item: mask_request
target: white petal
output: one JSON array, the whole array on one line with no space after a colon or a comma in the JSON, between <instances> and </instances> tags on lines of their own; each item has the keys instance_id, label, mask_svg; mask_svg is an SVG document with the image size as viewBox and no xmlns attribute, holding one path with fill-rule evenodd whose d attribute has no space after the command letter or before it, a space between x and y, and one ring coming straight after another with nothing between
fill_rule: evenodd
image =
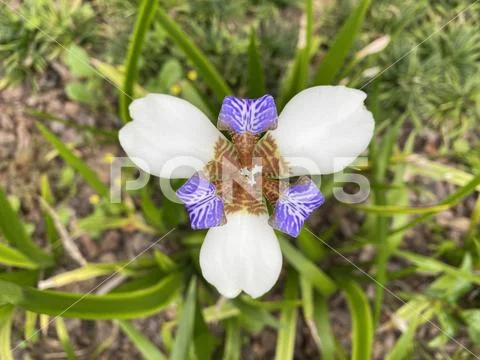
<instances>
[{"instance_id":1,"label":"white petal","mask_svg":"<svg viewBox=\"0 0 480 360\"><path fill-rule=\"evenodd\" d=\"M288 158L289 164L292 168L292 175L325 174L336 172L347 166L366 149L373 135L374 123L373 117L363 104L366 94L362 91L341 86L318 86L304 90L291 99L280 114L278 122L278 128L270 133L276 141L281 155Z\"/></svg>"},{"instance_id":2,"label":"white petal","mask_svg":"<svg viewBox=\"0 0 480 360\"><path fill-rule=\"evenodd\" d=\"M245 213L234 213L227 215L227 223L222 226L209 229L200 252L200 263L203 275L207 281L214 285L223 296L230 298L237 296L242 290L254 298L261 296L273 287L279 276L282 265L282 258L280 248L274 231L268 224L268 214L256 215Z\"/></svg>"},{"instance_id":3,"label":"white petal","mask_svg":"<svg viewBox=\"0 0 480 360\"><path fill-rule=\"evenodd\" d=\"M158 176L166 177L162 170L165 164L172 166L182 165L171 175L167 176L173 178L183 178L190 177L196 170L191 166L200 166L212 159L214 146L219 137L224 137L200 110L185 100L173 96L162 94L150 94L145 97L133 101L129 108L133 121L127 124L120 130L119 139L123 148L134 163L145 171Z\"/></svg>"}]
</instances>

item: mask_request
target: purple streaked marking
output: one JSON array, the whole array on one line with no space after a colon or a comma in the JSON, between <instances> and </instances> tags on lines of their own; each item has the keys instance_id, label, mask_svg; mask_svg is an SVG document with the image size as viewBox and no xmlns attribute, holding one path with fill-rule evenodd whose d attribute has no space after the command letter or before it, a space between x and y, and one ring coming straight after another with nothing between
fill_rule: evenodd
<instances>
[{"instance_id":1,"label":"purple streaked marking","mask_svg":"<svg viewBox=\"0 0 480 360\"><path fill-rule=\"evenodd\" d=\"M295 184L285 189L276 202L273 215L270 218L269 222L272 227L288 234L294 237L298 236L302 227L304 222L313 211L324 203L325 199L315 184L307 177L301 177Z\"/></svg>"},{"instance_id":2,"label":"purple streaked marking","mask_svg":"<svg viewBox=\"0 0 480 360\"><path fill-rule=\"evenodd\" d=\"M217 195L215 186L199 173L195 173L191 178L187 180L185 184L176 191L177 196L181 199L184 204L189 215L192 229L204 229L225 224L226 220L224 209L224 204L221 198Z\"/></svg>"},{"instance_id":3,"label":"purple streaked marking","mask_svg":"<svg viewBox=\"0 0 480 360\"><path fill-rule=\"evenodd\" d=\"M221 130L228 130L238 134L248 132L255 134L259 134L268 130L274 130L277 126L278 119L275 101L271 95L265 95L256 99L247 99L237 98L233 96L227 96L224 100L220 112L217 127Z\"/></svg>"}]
</instances>

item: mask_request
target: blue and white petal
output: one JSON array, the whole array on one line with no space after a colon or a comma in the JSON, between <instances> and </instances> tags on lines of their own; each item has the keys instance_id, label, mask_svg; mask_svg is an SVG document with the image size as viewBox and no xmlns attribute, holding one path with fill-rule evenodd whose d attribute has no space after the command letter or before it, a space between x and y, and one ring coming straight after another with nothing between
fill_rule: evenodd
<instances>
[{"instance_id":1,"label":"blue and white petal","mask_svg":"<svg viewBox=\"0 0 480 360\"><path fill-rule=\"evenodd\" d=\"M290 176L324 174L338 172L354 161L367 147L373 135L374 121L372 114L365 108L364 103L366 94L362 91L341 86L318 86L304 90L296 95L288 102L279 116L278 127L273 131L269 132L277 144L279 152L290 165Z\"/></svg>"},{"instance_id":2,"label":"blue and white petal","mask_svg":"<svg viewBox=\"0 0 480 360\"><path fill-rule=\"evenodd\" d=\"M274 212L269 221L272 227L288 234L294 237L298 237L304 222L313 211L324 203L325 199L313 181L307 177L301 177L296 183L283 191L276 203L274 208Z\"/></svg>"},{"instance_id":3,"label":"blue and white petal","mask_svg":"<svg viewBox=\"0 0 480 360\"><path fill-rule=\"evenodd\" d=\"M224 137L201 110L185 100L170 95L160 94L150 94L142 98L134 100L129 107L130 113L133 120L125 125L119 132L119 138L121 146L136 165L148 173L165 178L188 178L205 165L213 157L215 145L218 139Z\"/></svg>"},{"instance_id":4,"label":"blue and white petal","mask_svg":"<svg viewBox=\"0 0 480 360\"><path fill-rule=\"evenodd\" d=\"M275 129L277 126L278 119L275 101L271 95L265 95L256 99L245 99L228 96L224 99L219 116L217 127L221 130L227 130L237 134L248 132L256 135L266 131Z\"/></svg>"},{"instance_id":5,"label":"blue and white petal","mask_svg":"<svg viewBox=\"0 0 480 360\"><path fill-rule=\"evenodd\" d=\"M271 289L278 279L282 265L282 256L278 241L273 230L268 224L268 214L256 215L242 212L227 214L227 222L224 226L212 228L208 231L200 252L200 264L203 276L210 283L224 296L230 298L237 297L242 290L254 298L261 296Z\"/></svg>"},{"instance_id":6,"label":"blue and white petal","mask_svg":"<svg viewBox=\"0 0 480 360\"><path fill-rule=\"evenodd\" d=\"M222 225L226 222L223 200L217 195L215 186L199 173L196 173L181 187L177 190L176 194L183 202L189 215L192 229L204 229Z\"/></svg>"}]
</instances>

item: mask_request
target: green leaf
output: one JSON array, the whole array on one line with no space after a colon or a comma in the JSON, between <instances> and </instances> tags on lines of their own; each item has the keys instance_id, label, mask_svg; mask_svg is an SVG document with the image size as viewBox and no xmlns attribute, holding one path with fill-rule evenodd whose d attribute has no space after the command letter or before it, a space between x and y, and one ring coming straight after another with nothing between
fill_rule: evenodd
<instances>
[{"instance_id":1,"label":"green leaf","mask_svg":"<svg viewBox=\"0 0 480 360\"><path fill-rule=\"evenodd\" d=\"M107 63L101 61L97 59L91 59L91 62L102 76L103 76L105 80L115 87L120 89L124 85L125 79L125 72L121 70L121 69ZM134 89L134 93L138 96L144 96L149 92L139 85L135 83Z\"/></svg>"},{"instance_id":2,"label":"green leaf","mask_svg":"<svg viewBox=\"0 0 480 360\"><path fill-rule=\"evenodd\" d=\"M244 299L240 297L233 300L232 301L235 306L239 311L240 319L243 327L252 332L257 332L262 330L267 325L273 328L278 328L280 325L278 320L268 311L262 308L244 300Z\"/></svg>"},{"instance_id":3,"label":"green leaf","mask_svg":"<svg viewBox=\"0 0 480 360\"><path fill-rule=\"evenodd\" d=\"M319 65L314 80L314 85L328 85L333 84L334 81L344 63L349 52L353 45L363 23L365 16L370 4L371 0L361 0L354 11L353 11L339 31L330 48Z\"/></svg>"},{"instance_id":4,"label":"green leaf","mask_svg":"<svg viewBox=\"0 0 480 360\"><path fill-rule=\"evenodd\" d=\"M39 282L39 287L43 289L55 287L61 287L71 283L83 281L98 277L107 275L114 272L123 273L127 273L129 272L123 264L119 263L102 263L96 264L92 262L81 267L55 275L55 276Z\"/></svg>"},{"instance_id":5,"label":"green leaf","mask_svg":"<svg viewBox=\"0 0 480 360\"><path fill-rule=\"evenodd\" d=\"M468 309L470 310L465 310L461 312L461 316L466 324L469 335L471 339L476 345L480 345L480 309Z\"/></svg>"},{"instance_id":6,"label":"green leaf","mask_svg":"<svg viewBox=\"0 0 480 360\"><path fill-rule=\"evenodd\" d=\"M360 360L371 359L373 340L373 320L371 310L366 297L363 291L359 285L352 281L346 281L341 285L345 293L352 318L352 360Z\"/></svg>"},{"instance_id":7,"label":"green leaf","mask_svg":"<svg viewBox=\"0 0 480 360\"><path fill-rule=\"evenodd\" d=\"M298 311L296 306L289 305L285 305L280 316L280 328L278 332L275 356L275 360L289 360L293 359L295 342ZM284 296L284 300L294 300L297 298L298 288L298 275L290 269L285 287Z\"/></svg>"},{"instance_id":8,"label":"green leaf","mask_svg":"<svg viewBox=\"0 0 480 360\"><path fill-rule=\"evenodd\" d=\"M252 28L250 36L250 41L248 49L247 79L248 96L252 98L257 98L267 93L265 83L264 72L259 52L256 41L256 31Z\"/></svg>"},{"instance_id":9,"label":"green leaf","mask_svg":"<svg viewBox=\"0 0 480 360\"><path fill-rule=\"evenodd\" d=\"M457 268L444 263L435 259L405 251L401 250L396 250L394 254L403 258L415 264L420 270L432 273L444 272L444 273L454 277L458 278L480 285L480 276L472 273L467 270Z\"/></svg>"},{"instance_id":10,"label":"green leaf","mask_svg":"<svg viewBox=\"0 0 480 360\"><path fill-rule=\"evenodd\" d=\"M325 296L319 296L317 299L315 309L315 321L318 332L318 335L320 343L320 350L322 355L322 359L327 360L335 360L335 341L331 327L329 319L329 313L328 309L327 300Z\"/></svg>"},{"instance_id":11,"label":"green leaf","mask_svg":"<svg viewBox=\"0 0 480 360\"><path fill-rule=\"evenodd\" d=\"M195 323L193 335L193 343L194 353L197 360L208 360L212 358L212 353L214 349L215 345L215 338L210 332L207 325L201 308L198 299L196 300L195 317Z\"/></svg>"},{"instance_id":12,"label":"green leaf","mask_svg":"<svg viewBox=\"0 0 480 360\"><path fill-rule=\"evenodd\" d=\"M65 352L67 355L67 359L70 360L76 360L77 358L75 354L74 349L69 336L68 333L67 329L63 320L61 317L57 317L55 321L56 323L56 331L59 339L63 347Z\"/></svg>"},{"instance_id":13,"label":"green leaf","mask_svg":"<svg viewBox=\"0 0 480 360\"><path fill-rule=\"evenodd\" d=\"M32 270L20 270L18 271L14 271L6 273L7 272L1 273L0 271L0 280L13 283L17 285L26 286L33 286L37 283L39 276L38 271ZM0 299L2 299L1 297L0 295ZM9 301L4 301L7 302Z\"/></svg>"},{"instance_id":14,"label":"green leaf","mask_svg":"<svg viewBox=\"0 0 480 360\"><path fill-rule=\"evenodd\" d=\"M454 205L446 204L441 204L432 206L418 207L399 206L391 205L368 205L354 204L350 204L346 205L360 211L376 214L380 216L388 217L393 215L402 214L430 214L439 212L447 210Z\"/></svg>"},{"instance_id":15,"label":"green leaf","mask_svg":"<svg viewBox=\"0 0 480 360\"><path fill-rule=\"evenodd\" d=\"M279 240L282 252L288 262L302 275L312 283L323 295L327 296L333 293L337 288L335 283L321 270L313 263L307 259L304 255L297 250L282 236L280 236Z\"/></svg>"},{"instance_id":16,"label":"green leaf","mask_svg":"<svg viewBox=\"0 0 480 360\"><path fill-rule=\"evenodd\" d=\"M24 332L24 336L25 342L31 343L35 343L38 339L39 334L36 327L37 318L37 314L27 311L25 313Z\"/></svg>"},{"instance_id":17,"label":"green leaf","mask_svg":"<svg viewBox=\"0 0 480 360\"><path fill-rule=\"evenodd\" d=\"M4 281L0 281L2 292L0 296L0 303L10 303L29 311L56 316L95 320L100 319L129 319L156 314L169 304L180 288L182 281L181 275L173 274L166 277L151 287L125 293L115 293L103 295L80 294L56 291L44 291L29 287L22 287Z\"/></svg>"},{"instance_id":18,"label":"green leaf","mask_svg":"<svg viewBox=\"0 0 480 360\"><path fill-rule=\"evenodd\" d=\"M67 50L66 60L66 64L67 64L71 72L74 76L81 77L87 77L91 76L95 74L95 72L92 67L89 63L89 58L87 52L82 48L72 43Z\"/></svg>"},{"instance_id":19,"label":"green leaf","mask_svg":"<svg viewBox=\"0 0 480 360\"><path fill-rule=\"evenodd\" d=\"M313 0L305 0L305 15L306 19L305 40L305 46L300 52L300 60L298 76L296 88L296 92L300 92L308 86L309 73L310 67L310 57L313 40Z\"/></svg>"},{"instance_id":20,"label":"green leaf","mask_svg":"<svg viewBox=\"0 0 480 360\"><path fill-rule=\"evenodd\" d=\"M226 321L226 337L224 351L223 356L223 360L240 360L241 356L241 331L240 324L238 318L234 317Z\"/></svg>"},{"instance_id":21,"label":"green leaf","mask_svg":"<svg viewBox=\"0 0 480 360\"><path fill-rule=\"evenodd\" d=\"M402 334L395 344L395 345L387 356L385 360L403 360L410 359L413 350L414 344L414 339L416 330L420 324L419 318L414 318L412 322L408 326L407 330Z\"/></svg>"},{"instance_id":22,"label":"green leaf","mask_svg":"<svg viewBox=\"0 0 480 360\"><path fill-rule=\"evenodd\" d=\"M176 335L174 344L170 358L172 360L182 360L187 359L193 335L195 323L195 315L197 292L197 282L195 277L193 277L189 285L186 298L180 319Z\"/></svg>"},{"instance_id":23,"label":"green leaf","mask_svg":"<svg viewBox=\"0 0 480 360\"><path fill-rule=\"evenodd\" d=\"M37 127L45 138L54 146L62 158L83 177L86 182L101 196L107 198L109 194L108 187L99 179L97 174L84 162L79 158L59 139L43 125L39 123L35 123Z\"/></svg>"},{"instance_id":24,"label":"green leaf","mask_svg":"<svg viewBox=\"0 0 480 360\"><path fill-rule=\"evenodd\" d=\"M32 109L25 109L25 112L29 115L43 121L48 121L61 123L70 127L90 133L96 136L99 136L109 140L117 141L118 137L118 131L114 130L101 129L95 126L80 124L74 120L61 118L47 112L39 111Z\"/></svg>"},{"instance_id":25,"label":"green leaf","mask_svg":"<svg viewBox=\"0 0 480 360\"><path fill-rule=\"evenodd\" d=\"M195 86L189 80L183 80L179 83L182 89L181 97L188 101L192 104L199 108L214 124L216 119L213 115L211 110L208 105L200 94Z\"/></svg>"},{"instance_id":26,"label":"green leaf","mask_svg":"<svg viewBox=\"0 0 480 360\"><path fill-rule=\"evenodd\" d=\"M181 63L176 59L168 59L163 65L158 76L158 80L159 90L156 91L168 92L171 86L180 81L184 75L183 74L183 69Z\"/></svg>"},{"instance_id":27,"label":"green leaf","mask_svg":"<svg viewBox=\"0 0 480 360\"><path fill-rule=\"evenodd\" d=\"M458 203L465 197L476 190L476 188L480 183L480 174L478 174L469 181L468 183L461 187L441 201L439 205L449 205L450 207ZM406 224L396 228L391 231L390 234L394 234L405 230L421 222L429 219L435 213L428 213L418 217L411 221Z\"/></svg>"},{"instance_id":28,"label":"green leaf","mask_svg":"<svg viewBox=\"0 0 480 360\"><path fill-rule=\"evenodd\" d=\"M56 259L61 256L63 250L59 235L56 229L54 221L50 214L46 210L42 208L42 212L44 220L45 228L45 235L48 241L50 248ZM40 190L41 196L48 205L52 206L55 202L51 188L49 183L48 176L45 174L40 177Z\"/></svg>"},{"instance_id":29,"label":"green leaf","mask_svg":"<svg viewBox=\"0 0 480 360\"><path fill-rule=\"evenodd\" d=\"M121 119L125 122L130 120L128 109L128 107L135 95L134 92L134 88L138 71L138 63L147 31L156 13L158 5L158 1L154 0L143 0L140 5L132 37L130 41L125 69L126 68L124 81L122 89L119 95L119 111Z\"/></svg>"},{"instance_id":30,"label":"green leaf","mask_svg":"<svg viewBox=\"0 0 480 360\"><path fill-rule=\"evenodd\" d=\"M188 36L187 34L183 32L177 23L168 15L164 9L160 8L157 11L156 16L159 22L173 40L195 67L200 76L202 76L205 82L212 90L219 100L224 97L233 93L223 78L207 58Z\"/></svg>"},{"instance_id":31,"label":"green leaf","mask_svg":"<svg viewBox=\"0 0 480 360\"><path fill-rule=\"evenodd\" d=\"M92 105L96 105L99 99L91 90L86 83L78 81L73 81L75 82L70 82L66 85L65 90L68 97L72 100L85 104Z\"/></svg>"},{"instance_id":32,"label":"green leaf","mask_svg":"<svg viewBox=\"0 0 480 360\"><path fill-rule=\"evenodd\" d=\"M277 101L278 110L281 111L288 101L296 94L297 88L297 81L300 77L300 68L302 60L303 55L303 51L301 49L297 49L297 51L294 60L288 68L286 74L282 80Z\"/></svg>"},{"instance_id":33,"label":"green leaf","mask_svg":"<svg viewBox=\"0 0 480 360\"><path fill-rule=\"evenodd\" d=\"M118 320L117 322L122 330L128 337L136 347L142 355L145 360L166 360L167 358L155 345L130 322L125 320Z\"/></svg>"},{"instance_id":34,"label":"green leaf","mask_svg":"<svg viewBox=\"0 0 480 360\"><path fill-rule=\"evenodd\" d=\"M12 352L11 339L11 333L13 314L14 310L13 306L5 305L0 307L0 360L14 360Z\"/></svg>"},{"instance_id":35,"label":"green leaf","mask_svg":"<svg viewBox=\"0 0 480 360\"><path fill-rule=\"evenodd\" d=\"M16 249L12 248L7 245L0 243L0 264L22 268L29 269L35 269L39 267L39 265L31 260L31 259L24 255Z\"/></svg>"},{"instance_id":36,"label":"green leaf","mask_svg":"<svg viewBox=\"0 0 480 360\"><path fill-rule=\"evenodd\" d=\"M27 256L41 267L46 267L53 264L53 259L39 248L33 241L27 233L23 224L12 208L1 186L0 187L0 230L8 242L19 249L23 254ZM4 254L8 253L8 249L4 248ZM16 261L25 261L18 257L17 257Z\"/></svg>"},{"instance_id":37,"label":"green leaf","mask_svg":"<svg viewBox=\"0 0 480 360\"><path fill-rule=\"evenodd\" d=\"M435 180L444 181L459 186L464 186L474 178L474 175L469 173L445 164L443 164L437 161L432 161L417 154L410 154L407 159L408 171L416 175L424 176ZM477 185L476 189L480 192L480 185Z\"/></svg>"}]
</instances>

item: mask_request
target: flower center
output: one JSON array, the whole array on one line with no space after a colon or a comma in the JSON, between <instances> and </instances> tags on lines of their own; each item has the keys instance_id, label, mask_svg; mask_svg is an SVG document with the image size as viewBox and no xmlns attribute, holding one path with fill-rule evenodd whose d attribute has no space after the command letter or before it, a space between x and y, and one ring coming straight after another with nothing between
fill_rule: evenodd
<instances>
[{"instance_id":1,"label":"flower center","mask_svg":"<svg viewBox=\"0 0 480 360\"><path fill-rule=\"evenodd\" d=\"M247 184L251 186L253 186L257 184L257 182L255 178L255 175L261 175L263 167L257 164L250 170L246 167L241 168L239 173L247 179Z\"/></svg>"}]
</instances>

